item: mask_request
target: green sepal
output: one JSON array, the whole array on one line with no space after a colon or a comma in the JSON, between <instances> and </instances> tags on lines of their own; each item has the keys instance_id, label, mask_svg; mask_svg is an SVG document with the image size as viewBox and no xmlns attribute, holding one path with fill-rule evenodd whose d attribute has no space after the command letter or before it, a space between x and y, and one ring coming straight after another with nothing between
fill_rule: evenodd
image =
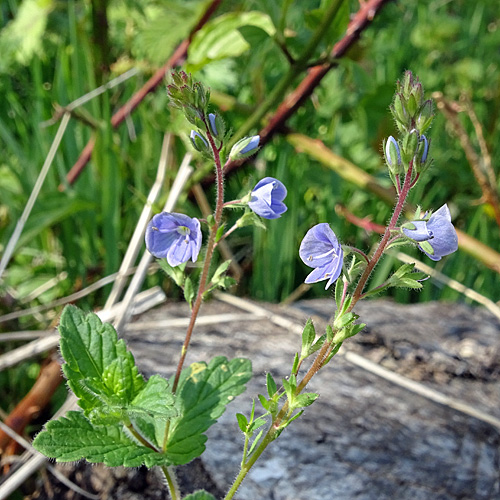
<instances>
[{"instance_id":1,"label":"green sepal","mask_svg":"<svg viewBox=\"0 0 500 500\"><path fill-rule=\"evenodd\" d=\"M270 411L271 401L266 399L264 395L260 394L259 393L258 398L261 404L266 411Z\"/></svg>"},{"instance_id":2,"label":"green sepal","mask_svg":"<svg viewBox=\"0 0 500 500\"><path fill-rule=\"evenodd\" d=\"M216 243L219 242L223 235L224 234L225 226L226 225L222 224L221 225L217 230L215 238L215 241Z\"/></svg>"},{"instance_id":3,"label":"green sepal","mask_svg":"<svg viewBox=\"0 0 500 500\"><path fill-rule=\"evenodd\" d=\"M216 497L209 493L204 490L200 490L183 497L183 500L216 500Z\"/></svg>"},{"instance_id":4,"label":"green sepal","mask_svg":"<svg viewBox=\"0 0 500 500\"><path fill-rule=\"evenodd\" d=\"M318 338L318 339L311 347L308 353L308 356L312 355L312 354L318 350L323 346L327 336L328 335L324 334L322 336Z\"/></svg>"},{"instance_id":5,"label":"green sepal","mask_svg":"<svg viewBox=\"0 0 500 500\"><path fill-rule=\"evenodd\" d=\"M186 263L180 264L179 266L173 267L169 265L166 259L157 259L157 262L160 267L176 284L178 286L182 288L184 285L185 276L185 272Z\"/></svg>"},{"instance_id":6,"label":"green sepal","mask_svg":"<svg viewBox=\"0 0 500 500\"><path fill-rule=\"evenodd\" d=\"M326 328L326 340L327 342L331 342L334 336L334 332L331 326L329 325L327 325Z\"/></svg>"},{"instance_id":7,"label":"green sepal","mask_svg":"<svg viewBox=\"0 0 500 500\"><path fill-rule=\"evenodd\" d=\"M299 362L300 362L299 355L298 353L295 353L294 359L291 372L292 374L296 374L298 372Z\"/></svg>"},{"instance_id":8,"label":"green sepal","mask_svg":"<svg viewBox=\"0 0 500 500\"><path fill-rule=\"evenodd\" d=\"M355 335L365 328L366 324L360 323L362 324L356 324L352 323L347 326L336 332L332 340L336 344L340 344L348 338Z\"/></svg>"},{"instance_id":9,"label":"green sepal","mask_svg":"<svg viewBox=\"0 0 500 500\"><path fill-rule=\"evenodd\" d=\"M337 343L332 351L325 360L323 366L324 366L337 354L341 347L342 346L342 342L338 342L340 343ZM363 327L365 326L364 324Z\"/></svg>"},{"instance_id":10,"label":"green sepal","mask_svg":"<svg viewBox=\"0 0 500 500\"><path fill-rule=\"evenodd\" d=\"M246 433L248 429L248 421L244 414L238 413L236 413L237 422L240 429L243 433Z\"/></svg>"},{"instance_id":11,"label":"green sepal","mask_svg":"<svg viewBox=\"0 0 500 500\"><path fill-rule=\"evenodd\" d=\"M419 242L419 245L423 251L424 251L431 255L434 255L434 250L430 243L427 241L426 241Z\"/></svg>"},{"instance_id":12,"label":"green sepal","mask_svg":"<svg viewBox=\"0 0 500 500\"><path fill-rule=\"evenodd\" d=\"M307 407L313 404L315 400L319 397L319 394L315 393L301 393L294 398L293 406L289 409L294 409Z\"/></svg>"},{"instance_id":13,"label":"green sepal","mask_svg":"<svg viewBox=\"0 0 500 500\"><path fill-rule=\"evenodd\" d=\"M335 284L335 302L338 310L339 308L340 310L342 301L344 286L343 280L338 279Z\"/></svg>"},{"instance_id":14,"label":"green sepal","mask_svg":"<svg viewBox=\"0 0 500 500\"><path fill-rule=\"evenodd\" d=\"M167 438L166 453L174 465L181 465L189 462L203 453L207 436L203 433L224 413L226 405L245 390L245 384L251 377L251 361L241 358L236 358L230 361L222 355L211 360L209 364L203 363L194 363L182 371L176 394L176 406L180 415L170 420L169 432Z\"/></svg>"},{"instance_id":15,"label":"green sepal","mask_svg":"<svg viewBox=\"0 0 500 500\"><path fill-rule=\"evenodd\" d=\"M67 378L67 384L79 399L78 403L87 415L97 407L102 407L107 405L127 407L145 386L145 381L135 365L133 356L127 349L123 340L118 340L116 332L110 324L102 323L98 316L92 313L86 314L74 306L66 306L62 313L59 327L61 352L65 362L62 367L64 373Z\"/></svg>"},{"instance_id":16,"label":"green sepal","mask_svg":"<svg viewBox=\"0 0 500 500\"><path fill-rule=\"evenodd\" d=\"M184 297L190 308L191 310L192 308L193 302L196 294L192 281L189 277L186 277L184 284Z\"/></svg>"},{"instance_id":17,"label":"green sepal","mask_svg":"<svg viewBox=\"0 0 500 500\"><path fill-rule=\"evenodd\" d=\"M208 295L212 291L217 288L227 289L237 283L235 279L225 274L228 268L231 263L231 260L227 260L219 265L211 279L210 285L204 293L204 297Z\"/></svg>"},{"instance_id":18,"label":"green sepal","mask_svg":"<svg viewBox=\"0 0 500 500\"><path fill-rule=\"evenodd\" d=\"M296 377L293 373L288 379L282 379L283 388L284 388L290 407L292 406L295 398L295 393L297 385L297 382Z\"/></svg>"},{"instance_id":19,"label":"green sepal","mask_svg":"<svg viewBox=\"0 0 500 500\"><path fill-rule=\"evenodd\" d=\"M307 321L302 333L302 344L300 358L303 359L307 358L311 353L311 347L316 337L316 333L315 330L314 325L310 317Z\"/></svg>"},{"instance_id":20,"label":"green sepal","mask_svg":"<svg viewBox=\"0 0 500 500\"><path fill-rule=\"evenodd\" d=\"M55 458L57 462L68 462L77 461L83 458L92 463L102 463L111 467L119 466L136 467L143 465L150 467L162 465L172 465L167 456L148 447L140 445L128 436L122 425L93 425L80 411L70 411L64 416L56 420L52 420L47 423L44 430L35 437L33 445L38 451L51 458Z\"/></svg>"},{"instance_id":21,"label":"green sepal","mask_svg":"<svg viewBox=\"0 0 500 500\"><path fill-rule=\"evenodd\" d=\"M236 223L237 227L242 227L250 225L255 225L253 226L259 227L263 229L267 229L261 218L253 212L249 210L247 210L242 217L239 218Z\"/></svg>"},{"instance_id":22,"label":"green sepal","mask_svg":"<svg viewBox=\"0 0 500 500\"><path fill-rule=\"evenodd\" d=\"M261 430L254 439L251 446L250 447L248 453L248 455L251 455L253 451L259 442L263 434L263 430Z\"/></svg>"},{"instance_id":23,"label":"green sepal","mask_svg":"<svg viewBox=\"0 0 500 500\"><path fill-rule=\"evenodd\" d=\"M277 391L277 386L270 372L269 371L266 375L266 384L267 390L269 397L273 397Z\"/></svg>"},{"instance_id":24,"label":"green sepal","mask_svg":"<svg viewBox=\"0 0 500 500\"><path fill-rule=\"evenodd\" d=\"M335 330L339 330L344 328L348 325L356 320L356 319L360 316L352 312L348 313L345 313L340 316L335 318L333 327Z\"/></svg>"}]
</instances>

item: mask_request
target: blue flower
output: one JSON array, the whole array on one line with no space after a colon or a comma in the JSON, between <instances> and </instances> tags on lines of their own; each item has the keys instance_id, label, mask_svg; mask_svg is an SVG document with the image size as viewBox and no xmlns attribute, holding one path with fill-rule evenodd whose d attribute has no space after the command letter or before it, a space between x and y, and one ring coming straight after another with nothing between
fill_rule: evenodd
<instances>
[{"instance_id":1,"label":"blue flower","mask_svg":"<svg viewBox=\"0 0 500 500\"><path fill-rule=\"evenodd\" d=\"M418 247L422 251L431 259L438 262L442 257L450 254L454 252L458 249L458 239L457 234L451 221L451 215L446 204L431 215L428 221L422 220L411 222L412 227L403 227L402 230L407 237L418 243Z\"/></svg>"},{"instance_id":2,"label":"blue flower","mask_svg":"<svg viewBox=\"0 0 500 500\"><path fill-rule=\"evenodd\" d=\"M191 218L183 214L163 212L154 216L152 220L148 224L145 235L146 246L149 252L157 258L166 258L169 265L174 267L186 262L190 259L195 262L201 249L202 237L199 220L195 218Z\"/></svg>"},{"instance_id":3,"label":"blue flower","mask_svg":"<svg viewBox=\"0 0 500 500\"><path fill-rule=\"evenodd\" d=\"M281 201L287 196L287 191L284 185L277 179L270 177L266 177L257 183L251 193L251 199L248 204L252 211L263 218L270 219L279 218L287 209L286 205Z\"/></svg>"},{"instance_id":4,"label":"blue flower","mask_svg":"<svg viewBox=\"0 0 500 500\"><path fill-rule=\"evenodd\" d=\"M299 254L303 262L314 269L305 279L305 283L313 283L324 280L328 280L325 289L328 289L337 279L340 275L343 263L343 250L333 231L327 223L321 223L310 229L306 234L300 245Z\"/></svg>"}]
</instances>

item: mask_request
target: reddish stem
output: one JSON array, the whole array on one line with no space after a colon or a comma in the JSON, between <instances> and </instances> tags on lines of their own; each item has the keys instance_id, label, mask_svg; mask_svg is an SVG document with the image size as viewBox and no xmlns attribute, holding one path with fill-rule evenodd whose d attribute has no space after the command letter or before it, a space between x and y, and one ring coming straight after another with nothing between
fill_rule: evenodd
<instances>
[{"instance_id":1,"label":"reddish stem","mask_svg":"<svg viewBox=\"0 0 500 500\"><path fill-rule=\"evenodd\" d=\"M348 311L351 311L356 303L360 299L367 281L371 273L381 257L395 227L404 207L407 197L411 187L411 182L413 167L413 162L410 163L401 191L398 197L394 211L390 221L378 246L366 267L357 285L352 297L352 301Z\"/></svg>"}]
</instances>

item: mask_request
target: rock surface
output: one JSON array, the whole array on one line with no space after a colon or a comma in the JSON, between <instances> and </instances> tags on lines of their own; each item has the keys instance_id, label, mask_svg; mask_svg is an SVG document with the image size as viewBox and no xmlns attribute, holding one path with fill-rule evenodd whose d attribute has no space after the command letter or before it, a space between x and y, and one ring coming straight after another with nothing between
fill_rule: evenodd
<instances>
[{"instance_id":1,"label":"rock surface","mask_svg":"<svg viewBox=\"0 0 500 500\"><path fill-rule=\"evenodd\" d=\"M237 496L238 500L401 499L466 499L487 500L500 497L500 434L497 426L430 400L361 368L340 354L314 378L309 389L320 393L320 398L271 445L243 483ZM500 322L487 312L462 305L436 303L402 306L384 300L361 303L357 311L368 325L365 331L346 342L342 349L357 353L384 366L402 377L407 377L459 400L500 420ZM252 399L265 391L265 375L269 370L277 380L289 373L294 354L300 347L300 333L248 315L244 310L213 300L202 308L202 315L235 313L237 320L197 327L187 362L207 360L216 355L249 357L253 363L254 374L247 391L233 402L217 424L209 430L207 448L200 461L183 469L184 491L191 491L203 484L220 499L238 472L243 440L236 423L235 412L249 413ZM187 311L180 304L170 304L150 312L137 321L149 324L124 333L141 369L147 376L158 371L168 376L174 371L185 327L155 328L159 321L187 316ZM101 486L99 498L124 499L168 498L159 489L160 479L154 474L135 469L129 495L117 486L125 483L113 472L114 484L107 488ZM302 326L307 316L313 316L319 333L332 312L331 301L315 300L297 303L285 310L275 306L265 306ZM100 489L95 485L98 468L79 464L80 483L94 492ZM94 485L89 485L82 476L94 477ZM67 473L75 475L75 469L63 466ZM105 477L113 471L103 468Z\"/></svg>"}]
</instances>

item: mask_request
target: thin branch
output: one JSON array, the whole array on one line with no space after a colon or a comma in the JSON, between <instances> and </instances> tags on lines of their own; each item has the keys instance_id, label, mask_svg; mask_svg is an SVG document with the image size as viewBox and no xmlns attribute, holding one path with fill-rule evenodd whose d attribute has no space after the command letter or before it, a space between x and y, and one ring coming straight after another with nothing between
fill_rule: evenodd
<instances>
[{"instance_id":1,"label":"thin branch","mask_svg":"<svg viewBox=\"0 0 500 500\"><path fill-rule=\"evenodd\" d=\"M259 133L260 139L260 146L264 146L272 138L274 134L280 132L284 127L287 121L299 108L311 94L334 65L331 63L326 63L310 68L306 76L292 93L286 96L266 125ZM371 22L374 18L376 14L388 0L370 0L361 6L358 12L354 15L347 28L346 33L342 39L335 44L330 54L330 58L334 60L343 56L359 37L362 32ZM226 174L240 167L246 160L231 161L225 168Z\"/></svg>"}]
</instances>

